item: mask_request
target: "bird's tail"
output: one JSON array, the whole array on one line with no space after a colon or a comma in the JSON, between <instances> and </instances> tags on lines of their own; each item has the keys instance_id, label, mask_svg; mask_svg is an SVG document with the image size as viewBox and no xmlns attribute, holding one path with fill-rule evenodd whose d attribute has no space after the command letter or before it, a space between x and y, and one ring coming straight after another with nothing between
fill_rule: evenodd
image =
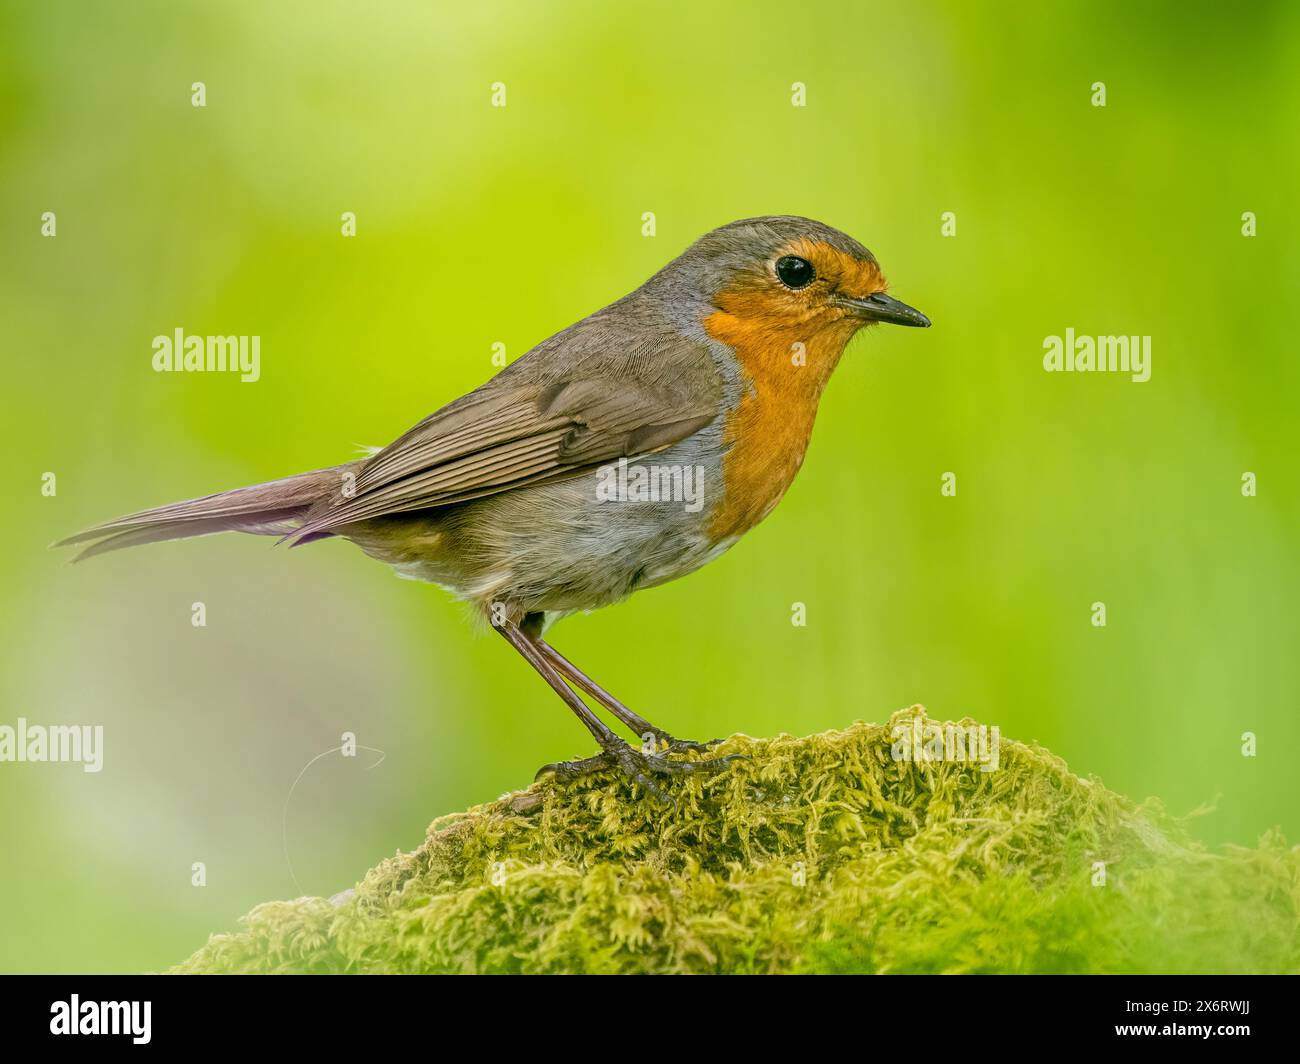
<instances>
[{"instance_id":1,"label":"bird's tail","mask_svg":"<svg viewBox=\"0 0 1300 1064\"><path fill-rule=\"evenodd\" d=\"M80 561L96 555L142 544L234 531L264 535L282 535L295 529L304 513L316 502L339 491L346 475L361 463L349 463L278 480L166 505L132 514L95 526L56 543L55 547L86 544L74 560Z\"/></svg>"}]
</instances>

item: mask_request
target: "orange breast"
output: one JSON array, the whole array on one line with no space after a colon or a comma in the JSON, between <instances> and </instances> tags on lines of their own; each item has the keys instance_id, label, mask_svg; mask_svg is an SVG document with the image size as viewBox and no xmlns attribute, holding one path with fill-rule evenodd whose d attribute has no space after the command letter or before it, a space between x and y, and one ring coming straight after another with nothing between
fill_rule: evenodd
<instances>
[{"instance_id":1,"label":"orange breast","mask_svg":"<svg viewBox=\"0 0 1300 1064\"><path fill-rule=\"evenodd\" d=\"M739 536L761 521L784 495L802 464L822 392L856 326L838 317L792 321L746 311L743 292L703 322L708 334L736 351L746 391L724 426L724 442L728 447L723 464L724 498L710 518L709 533L714 542Z\"/></svg>"}]
</instances>

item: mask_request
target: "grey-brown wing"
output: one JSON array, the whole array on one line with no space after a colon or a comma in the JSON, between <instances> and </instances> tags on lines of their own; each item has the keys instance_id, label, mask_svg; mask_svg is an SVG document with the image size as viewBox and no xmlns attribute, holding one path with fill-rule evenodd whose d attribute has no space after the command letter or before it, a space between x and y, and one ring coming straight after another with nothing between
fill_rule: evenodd
<instances>
[{"instance_id":1,"label":"grey-brown wing","mask_svg":"<svg viewBox=\"0 0 1300 1064\"><path fill-rule=\"evenodd\" d=\"M374 456L361 468L354 485L315 505L289 539L298 540L344 525L387 515L452 504L531 484L575 476L622 457L629 458L662 450L706 427L718 414L722 386L705 351L682 342L673 352L676 357L658 363L654 372L626 367L620 372L505 383L492 382L430 416Z\"/></svg>"}]
</instances>

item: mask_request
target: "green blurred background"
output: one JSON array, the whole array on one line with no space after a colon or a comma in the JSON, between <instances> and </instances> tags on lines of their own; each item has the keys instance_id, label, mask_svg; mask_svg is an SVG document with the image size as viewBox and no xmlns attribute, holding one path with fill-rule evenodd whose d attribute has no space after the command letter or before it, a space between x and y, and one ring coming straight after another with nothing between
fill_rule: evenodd
<instances>
[{"instance_id":1,"label":"green blurred background","mask_svg":"<svg viewBox=\"0 0 1300 1064\"><path fill-rule=\"evenodd\" d=\"M1295 195L1300 185L1300 7L1280 4L830 4L68 3L4 4L0 32L0 328L5 353L2 722L104 724L105 767L0 764L0 966L7 970L139 970L170 964L260 901L345 889L381 856L419 843L429 819L527 784L540 763L591 752L587 734L527 667L438 589L402 581L342 541L287 552L265 539L229 536L164 545L73 567L48 542L117 513L347 460L357 444L381 444L491 374L495 341L512 356L634 287L708 228L757 213L804 213L845 229L876 251L898 295L932 315L930 332L880 329L856 340L827 394L804 471L778 512L725 557L691 578L554 629L552 641L628 702L680 735L808 733L922 702L938 717L978 717L1135 797L1158 795L1176 814L1217 803L1194 827L1206 841L1249 843L1275 823L1297 838L1298 405ZM151 372L152 337L175 330L262 336L261 381ZM1042 338L1065 331L1152 335L1152 380L1044 373ZM387 755L317 760L284 807L294 777L346 731ZM358 236L340 237L341 212L357 212ZM1242 471L1258 474L1258 498L1241 496ZM1241 236L1242 211L1257 212L1258 237ZM43 211L57 212L57 238L40 236ZM1240 755L1242 732L1258 734L1258 757ZM958 496L940 496L943 472L957 472ZM1107 628L1089 623L1096 600L1108 604ZM207 107L191 107L192 82L206 83ZM1107 107L1091 106L1092 82L1106 82ZM190 626L194 601L206 603L207 628ZM794 81L807 83L807 107L790 105ZM507 84L507 107L488 105L496 81ZM190 886L194 861L206 863L207 887ZM791 626L793 602L807 604L808 626ZM956 212L957 236L941 236L943 211ZM39 492L45 471L58 474L56 498Z\"/></svg>"}]
</instances>

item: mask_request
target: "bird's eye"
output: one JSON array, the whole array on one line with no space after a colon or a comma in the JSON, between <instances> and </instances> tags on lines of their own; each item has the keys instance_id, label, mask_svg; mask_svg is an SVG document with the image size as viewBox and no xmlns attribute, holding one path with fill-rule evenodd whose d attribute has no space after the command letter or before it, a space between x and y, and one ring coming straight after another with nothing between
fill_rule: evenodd
<instances>
[{"instance_id":1,"label":"bird's eye","mask_svg":"<svg viewBox=\"0 0 1300 1064\"><path fill-rule=\"evenodd\" d=\"M812 265L805 259L795 256L785 256L777 260L775 267L777 275L781 282L788 287L796 290L806 288L815 278L815 273Z\"/></svg>"}]
</instances>

